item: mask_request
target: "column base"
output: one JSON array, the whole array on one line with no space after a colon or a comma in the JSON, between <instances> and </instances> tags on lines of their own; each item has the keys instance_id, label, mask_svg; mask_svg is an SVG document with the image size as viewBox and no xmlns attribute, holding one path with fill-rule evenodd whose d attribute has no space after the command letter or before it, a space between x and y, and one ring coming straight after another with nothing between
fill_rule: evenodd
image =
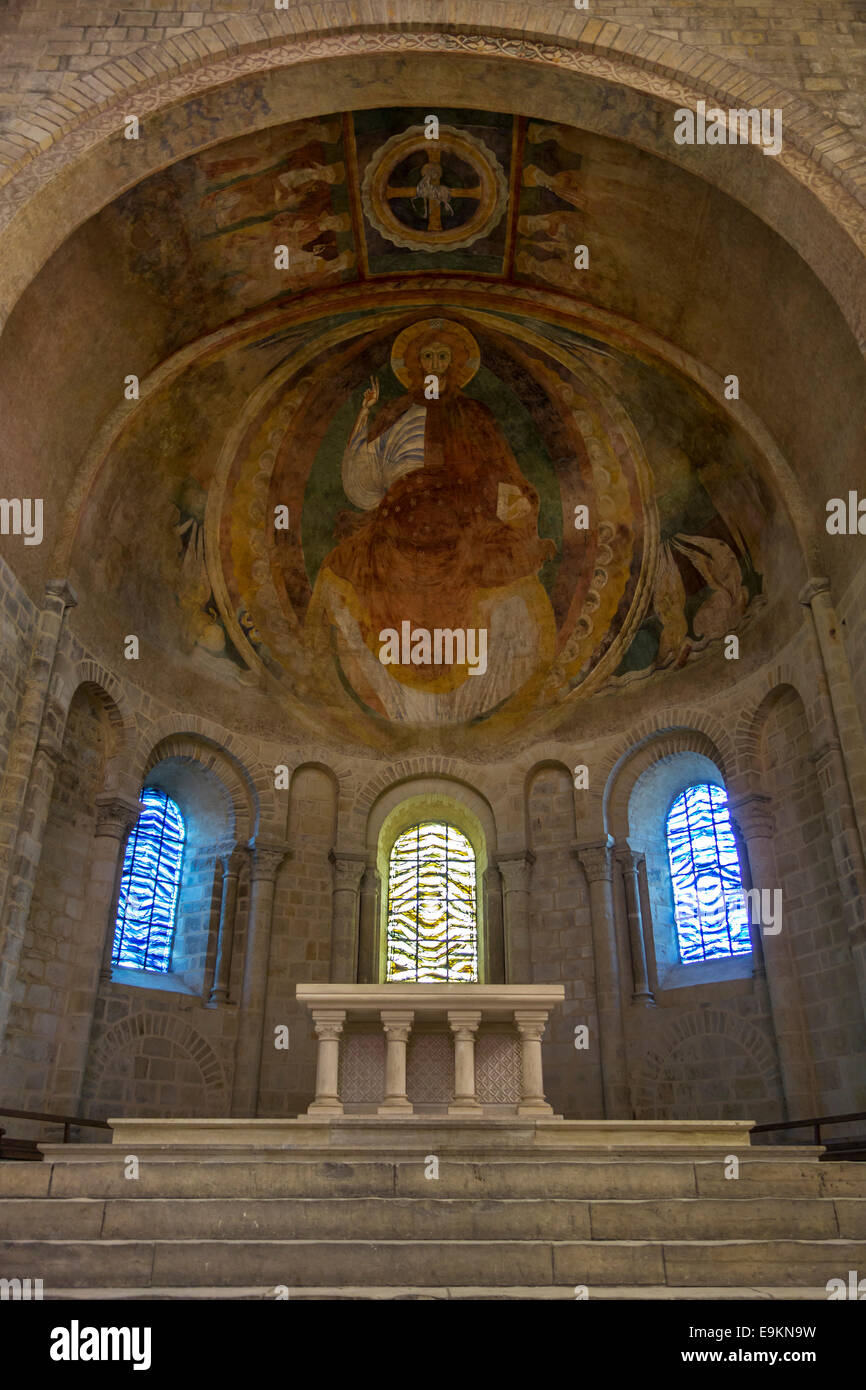
<instances>
[{"instance_id":1,"label":"column base","mask_svg":"<svg viewBox=\"0 0 866 1390\"><path fill-rule=\"evenodd\" d=\"M313 1101L308 1108L307 1114L316 1114L341 1115L345 1112L342 1103L338 1100L321 1099Z\"/></svg>"},{"instance_id":2,"label":"column base","mask_svg":"<svg viewBox=\"0 0 866 1390\"><path fill-rule=\"evenodd\" d=\"M448 1105L447 1112L449 1115L454 1114L465 1114L470 1113L474 1114L483 1113L483 1106L476 1101L467 1099L465 1100L457 1100Z\"/></svg>"},{"instance_id":3,"label":"column base","mask_svg":"<svg viewBox=\"0 0 866 1390\"><path fill-rule=\"evenodd\" d=\"M544 1101L534 1101L530 1100L519 1104L517 1110L517 1115L551 1115L554 1113L551 1105Z\"/></svg>"},{"instance_id":4,"label":"column base","mask_svg":"<svg viewBox=\"0 0 866 1390\"><path fill-rule=\"evenodd\" d=\"M394 1099L385 1101L377 1107L377 1113L385 1115L403 1114L406 1115L414 1115L414 1107L408 1100Z\"/></svg>"}]
</instances>

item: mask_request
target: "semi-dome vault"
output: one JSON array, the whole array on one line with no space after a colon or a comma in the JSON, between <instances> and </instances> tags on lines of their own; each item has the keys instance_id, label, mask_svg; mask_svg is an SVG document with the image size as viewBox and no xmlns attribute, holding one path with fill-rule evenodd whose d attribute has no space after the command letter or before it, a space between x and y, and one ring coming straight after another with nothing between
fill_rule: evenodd
<instances>
[{"instance_id":1,"label":"semi-dome vault","mask_svg":"<svg viewBox=\"0 0 866 1390\"><path fill-rule=\"evenodd\" d=\"M159 304L170 303L163 364L115 415L87 460L68 528L72 569L90 622L111 650L133 629L163 679L250 685L294 715L369 745L436 735L456 748L557 725L584 699L688 665L751 622L774 591L766 534L775 498L762 455L708 376L702 386L634 321L661 295L669 198L683 227L700 217L708 192L698 181L618 142L560 125L488 112L440 111L434 128L421 110L391 109L299 121L221 144L151 177L106 209L77 235L99 241Z\"/></svg>"}]
</instances>

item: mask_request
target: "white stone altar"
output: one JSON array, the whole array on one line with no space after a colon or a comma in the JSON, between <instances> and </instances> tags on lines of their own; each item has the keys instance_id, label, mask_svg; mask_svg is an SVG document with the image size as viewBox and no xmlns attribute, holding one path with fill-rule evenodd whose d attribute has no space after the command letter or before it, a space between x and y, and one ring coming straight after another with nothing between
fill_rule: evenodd
<instances>
[{"instance_id":1,"label":"white stone altar","mask_svg":"<svg viewBox=\"0 0 866 1390\"><path fill-rule=\"evenodd\" d=\"M511 1115L543 1116L553 1114L544 1094L541 1041L551 1009L565 998L563 985L356 984L299 984L296 997L310 1009L318 1040L316 1095L306 1114L325 1117L345 1114L482 1116Z\"/></svg>"}]
</instances>

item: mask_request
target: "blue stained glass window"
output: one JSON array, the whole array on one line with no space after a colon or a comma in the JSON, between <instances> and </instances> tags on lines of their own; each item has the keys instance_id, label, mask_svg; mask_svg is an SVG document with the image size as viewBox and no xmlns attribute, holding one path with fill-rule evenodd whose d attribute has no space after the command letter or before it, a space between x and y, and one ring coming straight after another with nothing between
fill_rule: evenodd
<instances>
[{"instance_id":1,"label":"blue stained glass window","mask_svg":"<svg viewBox=\"0 0 866 1390\"><path fill-rule=\"evenodd\" d=\"M478 958L475 855L469 839L453 826L432 822L413 826L398 837L391 852L389 874L386 982L407 981L422 983L478 982Z\"/></svg>"},{"instance_id":2,"label":"blue stained glass window","mask_svg":"<svg viewBox=\"0 0 866 1390\"><path fill-rule=\"evenodd\" d=\"M184 821L176 803L156 787L145 787L139 797L145 808L129 837L122 872L111 963L134 969L166 972L170 968L185 835Z\"/></svg>"},{"instance_id":3,"label":"blue stained glass window","mask_svg":"<svg viewBox=\"0 0 866 1390\"><path fill-rule=\"evenodd\" d=\"M666 833L673 886L676 926L681 961L686 963L745 954L751 951L748 914L726 792L722 788L708 783L688 787L675 800L667 816Z\"/></svg>"}]
</instances>

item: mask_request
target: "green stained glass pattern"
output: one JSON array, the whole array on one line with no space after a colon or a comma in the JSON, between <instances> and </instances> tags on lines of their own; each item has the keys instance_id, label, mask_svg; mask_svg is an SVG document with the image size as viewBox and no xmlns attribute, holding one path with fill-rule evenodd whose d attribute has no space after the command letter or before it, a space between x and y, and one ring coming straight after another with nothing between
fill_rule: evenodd
<instances>
[{"instance_id":1,"label":"green stained glass pattern","mask_svg":"<svg viewBox=\"0 0 866 1390\"><path fill-rule=\"evenodd\" d=\"M475 854L468 839L452 826L433 822L416 825L397 838L390 855L389 878L386 982L448 983L478 981L478 968Z\"/></svg>"}]
</instances>

